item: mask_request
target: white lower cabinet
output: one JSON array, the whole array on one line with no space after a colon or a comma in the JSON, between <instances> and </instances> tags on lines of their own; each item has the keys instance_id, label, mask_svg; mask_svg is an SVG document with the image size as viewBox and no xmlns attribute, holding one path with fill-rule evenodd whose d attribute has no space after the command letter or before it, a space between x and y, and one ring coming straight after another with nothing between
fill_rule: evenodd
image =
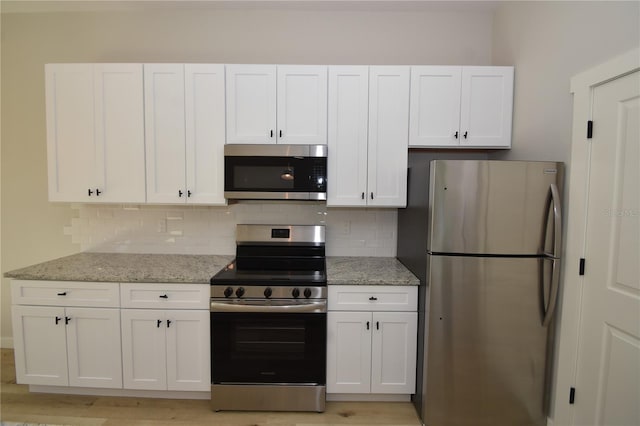
<instances>
[{"instance_id":1,"label":"white lower cabinet","mask_svg":"<svg viewBox=\"0 0 640 426\"><path fill-rule=\"evenodd\" d=\"M121 309L122 332L123 381L125 389L189 391L210 391L210 320L208 306L208 287L198 284L122 284L122 306L134 309ZM195 305L193 309L171 309L191 305ZM200 292L204 297L196 299ZM160 309L139 309L156 307Z\"/></svg>"},{"instance_id":2,"label":"white lower cabinet","mask_svg":"<svg viewBox=\"0 0 640 426\"><path fill-rule=\"evenodd\" d=\"M411 394L415 392L417 336L417 315L414 302L417 288L412 287L372 286L337 286L329 288L329 297L327 357L327 393L390 394ZM410 301L405 305L394 303L397 309L405 309L408 311L382 311L389 308L388 301L393 299ZM366 310L361 301L368 303Z\"/></svg>"},{"instance_id":3,"label":"white lower cabinet","mask_svg":"<svg viewBox=\"0 0 640 426\"><path fill-rule=\"evenodd\" d=\"M17 382L23 384L63 386L76 386L98 388L122 388L122 375L119 309L110 308L21 305L12 305L12 314L16 371ZM23 283L15 280L12 284L12 292L19 292ZM51 282L50 287L54 288L61 283ZM80 288L66 292L71 294ZM113 284L116 288L116 293L118 284Z\"/></svg>"}]
</instances>

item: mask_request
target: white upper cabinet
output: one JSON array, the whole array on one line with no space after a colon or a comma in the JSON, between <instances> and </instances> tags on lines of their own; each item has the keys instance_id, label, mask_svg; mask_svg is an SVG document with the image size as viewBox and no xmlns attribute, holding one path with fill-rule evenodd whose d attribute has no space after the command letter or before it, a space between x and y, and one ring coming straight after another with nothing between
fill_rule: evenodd
<instances>
[{"instance_id":1,"label":"white upper cabinet","mask_svg":"<svg viewBox=\"0 0 640 426\"><path fill-rule=\"evenodd\" d=\"M411 110L409 146L422 147L461 147L509 148L511 143L511 129L513 98L513 67L491 67L429 66L414 66L411 71Z\"/></svg>"},{"instance_id":2,"label":"white upper cabinet","mask_svg":"<svg viewBox=\"0 0 640 426\"><path fill-rule=\"evenodd\" d=\"M372 66L369 71L369 132L368 155L368 185L367 194L369 206L390 207L406 207L408 148L409 97L410 70L407 66Z\"/></svg>"},{"instance_id":3,"label":"white upper cabinet","mask_svg":"<svg viewBox=\"0 0 640 426\"><path fill-rule=\"evenodd\" d=\"M147 197L149 203L225 204L223 192L223 149L225 137L224 120L224 65L145 64L145 105Z\"/></svg>"},{"instance_id":4,"label":"white upper cabinet","mask_svg":"<svg viewBox=\"0 0 640 426\"><path fill-rule=\"evenodd\" d=\"M324 144L327 140L327 66L226 65L227 127L227 143L267 144L272 143L295 144Z\"/></svg>"},{"instance_id":5,"label":"white upper cabinet","mask_svg":"<svg viewBox=\"0 0 640 426\"><path fill-rule=\"evenodd\" d=\"M367 191L368 109L369 105L368 94L368 66L337 66L329 68L328 144L328 183L327 206L366 206L368 198L364 196Z\"/></svg>"},{"instance_id":6,"label":"white upper cabinet","mask_svg":"<svg viewBox=\"0 0 640 426\"><path fill-rule=\"evenodd\" d=\"M145 202L143 83L142 64L46 64L45 68L46 92L48 171L49 175L49 201L86 202Z\"/></svg>"},{"instance_id":7,"label":"white upper cabinet","mask_svg":"<svg viewBox=\"0 0 640 426\"><path fill-rule=\"evenodd\" d=\"M372 66L336 66L329 69L328 176L328 186L327 205L350 207L366 206L381 207L406 207L409 104L409 67Z\"/></svg>"}]
</instances>

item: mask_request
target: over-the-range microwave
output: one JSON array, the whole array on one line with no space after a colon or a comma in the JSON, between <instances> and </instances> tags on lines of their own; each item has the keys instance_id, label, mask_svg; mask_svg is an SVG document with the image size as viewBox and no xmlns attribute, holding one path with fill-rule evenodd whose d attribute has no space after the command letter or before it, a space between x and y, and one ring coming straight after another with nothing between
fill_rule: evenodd
<instances>
[{"instance_id":1,"label":"over-the-range microwave","mask_svg":"<svg viewBox=\"0 0 640 426\"><path fill-rule=\"evenodd\" d=\"M224 183L224 194L226 199L264 200L326 200L327 182L327 145L285 145L229 144L224 147L225 174Z\"/></svg>"}]
</instances>

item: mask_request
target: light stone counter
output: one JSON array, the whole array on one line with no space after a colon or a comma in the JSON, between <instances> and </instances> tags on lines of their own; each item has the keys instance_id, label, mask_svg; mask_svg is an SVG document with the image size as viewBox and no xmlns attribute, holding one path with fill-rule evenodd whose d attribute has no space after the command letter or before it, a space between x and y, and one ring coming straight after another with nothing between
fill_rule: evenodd
<instances>
[{"instance_id":1,"label":"light stone counter","mask_svg":"<svg viewBox=\"0 0 640 426\"><path fill-rule=\"evenodd\" d=\"M234 256L208 255L150 254L108 253L98 253L84 252L5 273L5 277L26 280L85 281L118 282L152 282L175 283L196 283L209 284L210 278L232 260Z\"/></svg>"},{"instance_id":2,"label":"light stone counter","mask_svg":"<svg viewBox=\"0 0 640 426\"><path fill-rule=\"evenodd\" d=\"M120 282L134 282L195 283L209 284L209 279L230 262L235 257L230 255L195 255L159 254L99 253L84 252L4 273L5 277L26 280L77 281ZM395 258L369 257L327 257L327 277L329 285L419 285L419 280Z\"/></svg>"},{"instance_id":3,"label":"light stone counter","mask_svg":"<svg viewBox=\"0 0 640 426\"><path fill-rule=\"evenodd\" d=\"M385 257L327 257L327 279L329 285L415 285L419 285L419 281L417 277L410 272L404 265L395 258Z\"/></svg>"}]
</instances>

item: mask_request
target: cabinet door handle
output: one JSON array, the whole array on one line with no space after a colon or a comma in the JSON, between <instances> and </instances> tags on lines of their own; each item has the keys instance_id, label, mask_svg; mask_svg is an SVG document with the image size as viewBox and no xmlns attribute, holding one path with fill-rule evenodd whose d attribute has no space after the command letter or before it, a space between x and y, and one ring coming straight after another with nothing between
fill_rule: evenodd
<instances>
[{"instance_id":1,"label":"cabinet door handle","mask_svg":"<svg viewBox=\"0 0 640 426\"><path fill-rule=\"evenodd\" d=\"M279 130L279 136L280 138L284 135L283 134L282 130Z\"/></svg>"},{"instance_id":2,"label":"cabinet door handle","mask_svg":"<svg viewBox=\"0 0 640 426\"><path fill-rule=\"evenodd\" d=\"M162 320L157 320L157 328L159 328L162 322Z\"/></svg>"},{"instance_id":3,"label":"cabinet door handle","mask_svg":"<svg viewBox=\"0 0 640 426\"><path fill-rule=\"evenodd\" d=\"M93 192L91 189L88 189L88 196L92 196Z\"/></svg>"},{"instance_id":4,"label":"cabinet door handle","mask_svg":"<svg viewBox=\"0 0 640 426\"><path fill-rule=\"evenodd\" d=\"M379 321L376 321L376 329L379 330L380 329L379 326Z\"/></svg>"},{"instance_id":5,"label":"cabinet door handle","mask_svg":"<svg viewBox=\"0 0 640 426\"><path fill-rule=\"evenodd\" d=\"M191 197L192 193L190 190L187 190L187 197Z\"/></svg>"},{"instance_id":6,"label":"cabinet door handle","mask_svg":"<svg viewBox=\"0 0 640 426\"><path fill-rule=\"evenodd\" d=\"M55 319L55 324L58 325L59 321L63 320L62 319L61 317L56 316Z\"/></svg>"},{"instance_id":7,"label":"cabinet door handle","mask_svg":"<svg viewBox=\"0 0 640 426\"><path fill-rule=\"evenodd\" d=\"M463 136L466 140L468 135L468 130L467 132L466 130Z\"/></svg>"},{"instance_id":8,"label":"cabinet door handle","mask_svg":"<svg viewBox=\"0 0 640 426\"><path fill-rule=\"evenodd\" d=\"M183 193L183 191L181 190L178 191L178 196L181 197L182 197Z\"/></svg>"},{"instance_id":9,"label":"cabinet door handle","mask_svg":"<svg viewBox=\"0 0 640 426\"><path fill-rule=\"evenodd\" d=\"M369 330L370 328L370 323L368 320L366 323L366 329Z\"/></svg>"},{"instance_id":10,"label":"cabinet door handle","mask_svg":"<svg viewBox=\"0 0 640 426\"><path fill-rule=\"evenodd\" d=\"M459 133L457 130L454 135L455 139L458 139L458 135Z\"/></svg>"},{"instance_id":11,"label":"cabinet door handle","mask_svg":"<svg viewBox=\"0 0 640 426\"><path fill-rule=\"evenodd\" d=\"M373 201L374 197L374 193L372 191L370 194L370 197Z\"/></svg>"},{"instance_id":12,"label":"cabinet door handle","mask_svg":"<svg viewBox=\"0 0 640 426\"><path fill-rule=\"evenodd\" d=\"M273 138L273 130L270 130L270 138Z\"/></svg>"},{"instance_id":13,"label":"cabinet door handle","mask_svg":"<svg viewBox=\"0 0 640 426\"><path fill-rule=\"evenodd\" d=\"M101 196L99 195L103 192L98 189L96 189L96 196Z\"/></svg>"},{"instance_id":14,"label":"cabinet door handle","mask_svg":"<svg viewBox=\"0 0 640 426\"><path fill-rule=\"evenodd\" d=\"M366 199L365 198L365 194L366 193L362 192L361 197L362 200Z\"/></svg>"},{"instance_id":15,"label":"cabinet door handle","mask_svg":"<svg viewBox=\"0 0 640 426\"><path fill-rule=\"evenodd\" d=\"M172 321L171 320L167 320L167 328L169 328Z\"/></svg>"},{"instance_id":16,"label":"cabinet door handle","mask_svg":"<svg viewBox=\"0 0 640 426\"><path fill-rule=\"evenodd\" d=\"M372 296L368 299L371 301L376 301L378 300L377 297Z\"/></svg>"},{"instance_id":17,"label":"cabinet door handle","mask_svg":"<svg viewBox=\"0 0 640 426\"><path fill-rule=\"evenodd\" d=\"M164 295L160 295L159 298L168 299L168 295L166 294L162 294Z\"/></svg>"},{"instance_id":18,"label":"cabinet door handle","mask_svg":"<svg viewBox=\"0 0 640 426\"><path fill-rule=\"evenodd\" d=\"M65 291L63 292L57 293L57 296L66 296L67 294L67 292Z\"/></svg>"},{"instance_id":19,"label":"cabinet door handle","mask_svg":"<svg viewBox=\"0 0 640 426\"><path fill-rule=\"evenodd\" d=\"M66 317L65 315L65 325L66 325L70 322L71 318L70 317Z\"/></svg>"}]
</instances>

